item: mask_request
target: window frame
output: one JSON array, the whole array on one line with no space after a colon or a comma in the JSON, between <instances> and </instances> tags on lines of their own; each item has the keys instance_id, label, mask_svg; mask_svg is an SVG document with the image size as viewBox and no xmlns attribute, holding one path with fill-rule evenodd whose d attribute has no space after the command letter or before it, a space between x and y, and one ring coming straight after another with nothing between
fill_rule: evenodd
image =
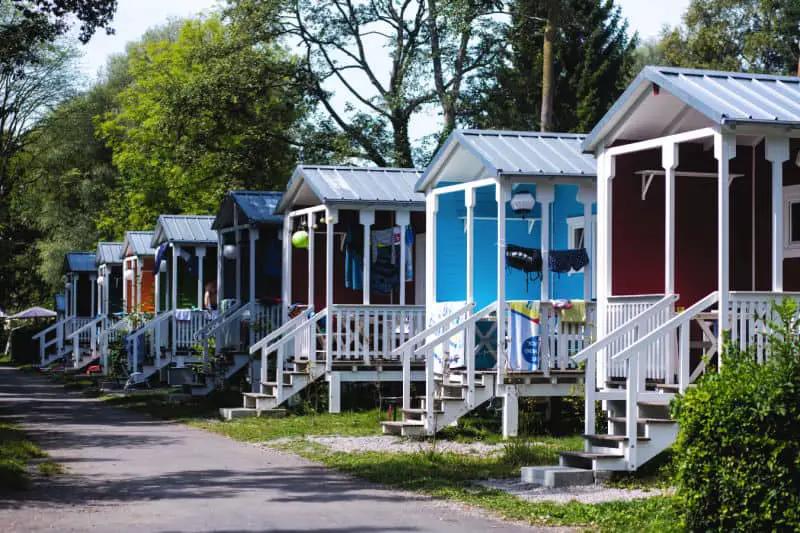
<instances>
[{"instance_id":1,"label":"window frame","mask_svg":"<svg viewBox=\"0 0 800 533\"><path fill-rule=\"evenodd\" d=\"M800 257L800 240L794 241L791 240L792 218L792 206L795 204L800 204L800 185L783 186L782 210L784 235L783 236L783 252L784 257L795 258Z\"/></svg>"}]
</instances>

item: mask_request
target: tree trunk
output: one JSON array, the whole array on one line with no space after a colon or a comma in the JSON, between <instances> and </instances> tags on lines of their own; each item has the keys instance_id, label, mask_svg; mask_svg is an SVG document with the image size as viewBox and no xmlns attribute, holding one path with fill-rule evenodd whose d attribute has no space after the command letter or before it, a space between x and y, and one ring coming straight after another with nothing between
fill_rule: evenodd
<instances>
[{"instance_id":1,"label":"tree trunk","mask_svg":"<svg viewBox=\"0 0 800 533\"><path fill-rule=\"evenodd\" d=\"M552 126L552 117L554 82L554 51L555 41L557 37L557 29L559 21L559 4L560 0L549 0L547 10L548 14L544 34L544 38L542 54L543 58L542 71L542 96L540 122L540 131L549 131Z\"/></svg>"},{"instance_id":2,"label":"tree trunk","mask_svg":"<svg viewBox=\"0 0 800 533\"><path fill-rule=\"evenodd\" d=\"M393 116L391 121L393 129L394 145L395 149L394 160L394 166L400 168L413 168L414 166L412 155L412 151L409 136L409 127L410 117L402 114Z\"/></svg>"}]
</instances>

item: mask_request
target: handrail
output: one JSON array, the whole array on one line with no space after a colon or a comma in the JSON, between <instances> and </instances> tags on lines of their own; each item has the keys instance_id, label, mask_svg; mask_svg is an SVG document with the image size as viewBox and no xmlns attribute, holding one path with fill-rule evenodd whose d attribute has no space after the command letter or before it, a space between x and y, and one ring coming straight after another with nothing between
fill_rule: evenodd
<instances>
[{"instance_id":1,"label":"handrail","mask_svg":"<svg viewBox=\"0 0 800 533\"><path fill-rule=\"evenodd\" d=\"M154 329L155 326L164 322L173 316L174 310L168 310L160 313L155 317L135 330L130 335L131 340L135 339L139 337L149 330Z\"/></svg>"},{"instance_id":2,"label":"handrail","mask_svg":"<svg viewBox=\"0 0 800 533\"><path fill-rule=\"evenodd\" d=\"M284 335L288 332L294 332L295 329L299 329L298 323L301 323L305 324L304 318L307 319L313 317L313 307L309 307L282 326L269 334L254 344L250 348L250 353L251 355L271 343L280 336Z\"/></svg>"},{"instance_id":3,"label":"handrail","mask_svg":"<svg viewBox=\"0 0 800 533\"><path fill-rule=\"evenodd\" d=\"M443 342L468 326L487 316L497 309L497 302L493 302L481 310L471 315L462 322L459 323L425 343L425 344L414 351L414 355L419 355L429 348L431 346L435 346Z\"/></svg>"},{"instance_id":4,"label":"handrail","mask_svg":"<svg viewBox=\"0 0 800 533\"><path fill-rule=\"evenodd\" d=\"M474 309L476 303L470 302L460 308L456 311L445 317L421 332L417 334L391 352L390 355L399 355L406 350L407 346L413 345L426 338L440 329L442 324L450 322L465 312Z\"/></svg>"},{"instance_id":5,"label":"handrail","mask_svg":"<svg viewBox=\"0 0 800 533\"><path fill-rule=\"evenodd\" d=\"M68 335L64 340L69 341L73 339L73 338L86 330L89 330L100 322L101 322L107 319L106 315L101 315L82 326Z\"/></svg>"},{"instance_id":6,"label":"handrail","mask_svg":"<svg viewBox=\"0 0 800 533\"><path fill-rule=\"evenodd\" d=\"M371 311L376 310L387 310L387 311L403 309L425 309L425 305L415 305L387 304L383 305L361 304L335 304L329 307L336 309L367 309Z\"/></svg>"},{"instance_id":7,"label":"handrail","mask_svg":"<svg viewBox=\"0 0 800 533\"><path fill-rule=\"evenodd\" d=\"M292 339L297 332L317 324L322 319L326 317L328 313L328 309L326 308L310 317L303 323L288 334L285 335L274 344L268 347L275 350Z\"/></svg>"},{"instance_id":8,"label":"handrail","mask_svg":"<svg viewBox=\"0 0 800 533\"><path fill-rule=\"evenodd\" d=\"M250 302L245 303L237 302L231 307L230 307L223 312L216 318L197 331L194 335L194 340L201 340L210 337L216 330L240 314L242 314L246 308L249 308Z\"/></svg>"},{"instance_id":9,"label":"handrail","mask_svg":"<svg viewBox=\"0 0 800 533\"><path fill-rule=\"evenodd\" d=\"M670 330L688 324L693 318L696 315L718 301L719 291L714 291L688 308L654 329L624 349L612 356L612 361L623 360L627 360L641 349L643 345L647 345Z\"/></svg>"},{"instance_id":10,"label":"handrail","mask_svg":"<svg viewBox=\"0 0 800 533\"><path fill-rule=\"evenodd\" d=\"M604 349L624 335L629 333L634 327L644 320L650 318L660 312L678 299L678 294L670 294L665 296L646 310L633 317L606 335L601 339L588 346L573 356L572 360L577 363L587 360L589 356L595 354L599 351Z\"/></svg>"},{"instance_id":11,"label":"handrail","mask_svg":"<svg viewBox=\"0 0 800 533\"><path fill-rule=\"evenodd\" d=\"M68 321L72 319L72 317L66 318L60 320L48 327L38 333L32 337L32 340L36 340L40 338L50 332L55 330L64 324Z\"/></svg>"}]
</instances>

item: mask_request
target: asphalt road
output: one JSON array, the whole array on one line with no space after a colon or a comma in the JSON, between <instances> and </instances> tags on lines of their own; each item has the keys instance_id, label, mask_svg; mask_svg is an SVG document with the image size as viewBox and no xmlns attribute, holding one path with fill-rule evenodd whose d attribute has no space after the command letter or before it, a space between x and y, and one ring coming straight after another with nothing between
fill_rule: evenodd
<instances>
[{"instance_id":1,"label":"asphalt road","mask_svg":"<svg viewBox=\"0 0 800 533\"><path fill-rule=\"evenodd\" d=\"M344 476L287 453L272 452L179 424L159 421L137 414L111 408L97 401L66 392L41 377L0 367L0 405L12 414L8 417L23 425L32 438L50 454L53 460L69 467L69 474L52 478L36 478L31 490L19 493L0 492L0 531L7 532L226 532L255 532L288 533L315 531L320 533L437 532L469 533L533 531L529 528L495 521L468 510L412 494L389 490Z\"/></svg>"}]
</instances>

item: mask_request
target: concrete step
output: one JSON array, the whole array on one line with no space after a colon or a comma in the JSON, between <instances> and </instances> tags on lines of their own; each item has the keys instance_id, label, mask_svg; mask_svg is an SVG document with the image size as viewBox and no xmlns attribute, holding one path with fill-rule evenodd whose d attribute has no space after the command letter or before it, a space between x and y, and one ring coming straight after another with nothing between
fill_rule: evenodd
<instances>
[{"instance_id":1,"label":"concrete step","mask_svg":"<svg viewBox=\"0 0 800 533\"><path fill-rule=\"evenodd\" d=\"M381 422L382 430L383 434L398 435L408 437L424 436L426 433L423 421L388 421L386 422Z\"/></svg>"},{"instance_id":2,"label":"concrete step","mask_svg":"<svg viewBox=\"0 0 800 533\"><path fill-rule=\"evenodd\" d=\"M668 418L637 418L637 424L643 425L648 424L676 424L676 421ZM610 417L609 420L610 422L623 424L627 422L627 419L623 417Z\"/></svg>"},{"instance_id":3,"label":"concrete step","mask_svg":"<svg viewBox=\"0 0 800 533\"><path fill-rule=\"evenodd\" d=\"M565 451L557 452L560 457L560 466L567 466L584 469L592 470L593 465L593 461L599 460L610 459L614 460L624 458L623 454L619 453L593 452Z\"/></svg>"},{"instance_id":4,"label":"concrete step","mask_svg":"<svg viewBox=\"0 0 800 533\"><path fill-rule=\"evenodd\" d=\"M570 486L590 485L595 483L595 474L592 470L588 469L557 465L558 466L543 466L525 467L521 468L521 479L523 483L528 483L551 488Z\"/></svg>"},{"instance_id":5,"label":"concrete step","mask_svg":"<svg viewBox=\"0 0 800 533\"><path fill-rule=\"evenodd\" d=\"M238 418L254 417L275 418L280 418L286 415L285 409L279 409L261 410L246 408L220 408L219 411L221 417L225 420L232 420Z\"/></svg>"}]
</instances>

